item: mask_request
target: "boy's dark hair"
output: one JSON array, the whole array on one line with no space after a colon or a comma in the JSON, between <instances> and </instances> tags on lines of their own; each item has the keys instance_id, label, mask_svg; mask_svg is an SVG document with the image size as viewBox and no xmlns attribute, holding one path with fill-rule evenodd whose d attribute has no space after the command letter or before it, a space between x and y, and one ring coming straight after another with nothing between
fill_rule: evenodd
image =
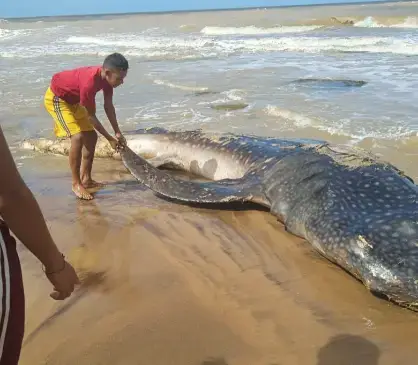
<instances>
[{"instance_id":1,"label":"boy's dark hair","mask_svg":"<svg viewBox=\"0 0 418 365\"><path fill-rule=\"evenodd\" d=\"M127 71L129 67L128 61L126 59L122 54L118 53L114 53L109 55L105 58L105 59L103 63L104 68L121 70L122 71Z\"/></svg>"}]
</instances>

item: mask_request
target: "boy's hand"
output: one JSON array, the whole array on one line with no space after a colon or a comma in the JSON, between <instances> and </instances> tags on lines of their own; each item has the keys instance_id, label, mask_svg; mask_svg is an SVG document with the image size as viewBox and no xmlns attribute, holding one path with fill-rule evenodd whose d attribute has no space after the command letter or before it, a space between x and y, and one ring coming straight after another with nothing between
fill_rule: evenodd
<instances>
[{"instance_id":1,"label":"boy's hand","mask_svg":"<svg viewBox=\"0 0 418 365\"><path fill-rule=\"evenodd\" d=\"M121 132L117 132L115 135L117 140L118 140L119 144L119 147L122 148L126 146L126 140L124 136L123 136Z\"/></svg>"},{"instance_id":2,"label":"boy's hand","mask_svg":"<svg viewBox=\"0 0 418 365\"><path fill-rule=\"evenodd\" d=\"M126 146L126 140L124 136L123 136L121 132L118 132L115 134L116 138L119 142L122 147Z\"/></svg>"},{"instance_id":3,"label":"boy's hand","mask_svg":"<svg viewBox=\"0 0 418 365\"><path fill-rule=\"evenodd\" d=\"M112 137L108 139L109 143L113 149L117 151L119 146L119 141L115 138Z\"/></svg>"}]
</instances>

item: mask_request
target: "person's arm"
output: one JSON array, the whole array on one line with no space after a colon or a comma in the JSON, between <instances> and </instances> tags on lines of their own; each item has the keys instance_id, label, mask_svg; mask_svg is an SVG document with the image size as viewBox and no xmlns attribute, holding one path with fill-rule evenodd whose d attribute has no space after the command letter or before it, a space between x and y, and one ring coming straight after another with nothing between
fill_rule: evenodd
<instances>
[{"instance_id":1,"label":"person's arm","mask_svg":"<svg viewBox=\"0 0 418 365\"><path fill-rule=\"evenodd\" d=\"M3 171L0 175L0 215L13 233L23 244L31 252L35 255L44 266L47 277L54 286L54 291L51 295L52 298L59 300L64 299L72 293L75 285L79 283L77 276L72 266L66 261L54 242L46 225L45 219L35 198L21 177L16 166L0 126L0 171Z\"/></svg>"},{"instance_id":2,"label":"person's arm","mask_svg":"<svg viewBox=\"0 0 418 365\"><path fill-rule=\"evenodd\" d=\"M86 108L89 114L89 118L91 123L92 123L94 128L101 134L109 141L113 140L115 138L109 134L98 119L95 112L95 106L94 108L90 106L86 106Z\"/></svg>"},{"instance_id":3,"label":"person's arm","mask_svg":"<svg viewBox=\"0 0 418 365\"><path fill-rule=\"evenodd\" d=\"M115 133L115 135L118 141L123 144L126 143L125 139L122 134L119 127L117 120L115 108L113 102L113 89L111 89L105 88L104 90L103 88L104 102L104 109L108 119L111 124L113 129Z\"/></svg>"},{"instance_id":4,"label":"person's arm","mask_svg":"<svg viewBox=\"0 0 418 365\"><path fill-rule=\"evenodd\" d=\"M0 171L3 171L0 175L0 213L3 218L11 230L16 236L41 262L45 267L47 271L55 271L61 268L63 264L63 257L54 242L50 234L39 206L33 195L19 174L3 133L0 127Z\"/></svg>"},{"instance_id":5,"label":"person's arm","mask_svg":"<svg viewBox=\"0 0 418 365\"><path fill-rule=\"evenodd\" d=\"M114 130L115 134L121 134L121 132L117 121L116 112L113 103L113 94L112 92L105 89L103 90L104 98L104 109L107 117L112 126L113 130Z\"/></svg>"},{"instance_id":6,"label":"person's arm","mask_svg":"<svg viewBox=\"0 0 418 365\"><path fill-rule=\"evenodd\" d=\"M80 104L86 108L89 115L89 119L93 125L94 128L108 140L112 147L116 149L117 141L114 137L110 135L98 119L96 113L95 92L91 84L88 84L81 89Z\"/></svg>"}]
</instances>

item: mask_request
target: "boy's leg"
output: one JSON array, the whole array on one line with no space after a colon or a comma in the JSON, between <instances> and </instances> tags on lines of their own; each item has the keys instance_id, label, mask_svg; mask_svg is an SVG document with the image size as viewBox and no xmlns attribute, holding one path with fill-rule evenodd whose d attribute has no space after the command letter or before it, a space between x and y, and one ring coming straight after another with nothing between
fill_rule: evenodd
<instances>
[{"instance_id":1,"label":"boy's leg","mask_svg":"<svg viewBox=\"0 0 418 365\"><path fill-rule=\"evenodd\" d=\"M82 199L89 200L93 199L93 197L85 188L82 183L80 176L80 170L82 159L82 151L84 142L84 138L83 134L89 132L81 132L71 136L71 145L69 154L69 158L70 166L72 174L72 190L78 198Z\"/></svg>"},{"instance_id":2,"label":"boy's leg","mask_svg":"<svg viewBox=\"0 0 418 365\"><path fill-rule=\"evenodd\" d=\"M83 134L87 132L94 131L94 128L85 116L85 111L77 105L70 105L64 101L55 96L49 87L45 94L44 103L46 109L55 121L54 130L56 137L61 138L71 138L71 144L69 156L69 161L72 174L72 189L78 198L90 200L93 199L92 195L84 188L81 182L80 173L82 154L82 150L84 141Z\"/></svg>"},{"instance_id":3,"label":"boy's leg","mask_svg":"<svg viewBox=\"0 0 418 365\"><path fill-rule=\"evenodd\" d=\"M88 132L82 132L83 136L82 163L81 161L81 180L84 187L87 188L102 187L104 184L99 183L93 180L91 175L94 157L95 149L98 137L96 131L90 131Z\"/></svg>"}]
</instances>

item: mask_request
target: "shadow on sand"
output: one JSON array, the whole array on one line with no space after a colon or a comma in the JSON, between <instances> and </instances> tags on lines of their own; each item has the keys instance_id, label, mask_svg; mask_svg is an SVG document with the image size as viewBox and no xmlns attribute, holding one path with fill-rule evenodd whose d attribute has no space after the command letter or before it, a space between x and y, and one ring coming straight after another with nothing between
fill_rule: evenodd
<instances>
[{"instance_id":1,"label":"shadow on sand","mask_svg":"<svg viewBox=\"0 0 418 365\"><path fill-rule=\"evenodd\" d=\"M317 357L317 365L378 365L380 350L375 344L363 337L343 334L331 338L326 345L319 350Z\"/></svg>"}]
</instances>

